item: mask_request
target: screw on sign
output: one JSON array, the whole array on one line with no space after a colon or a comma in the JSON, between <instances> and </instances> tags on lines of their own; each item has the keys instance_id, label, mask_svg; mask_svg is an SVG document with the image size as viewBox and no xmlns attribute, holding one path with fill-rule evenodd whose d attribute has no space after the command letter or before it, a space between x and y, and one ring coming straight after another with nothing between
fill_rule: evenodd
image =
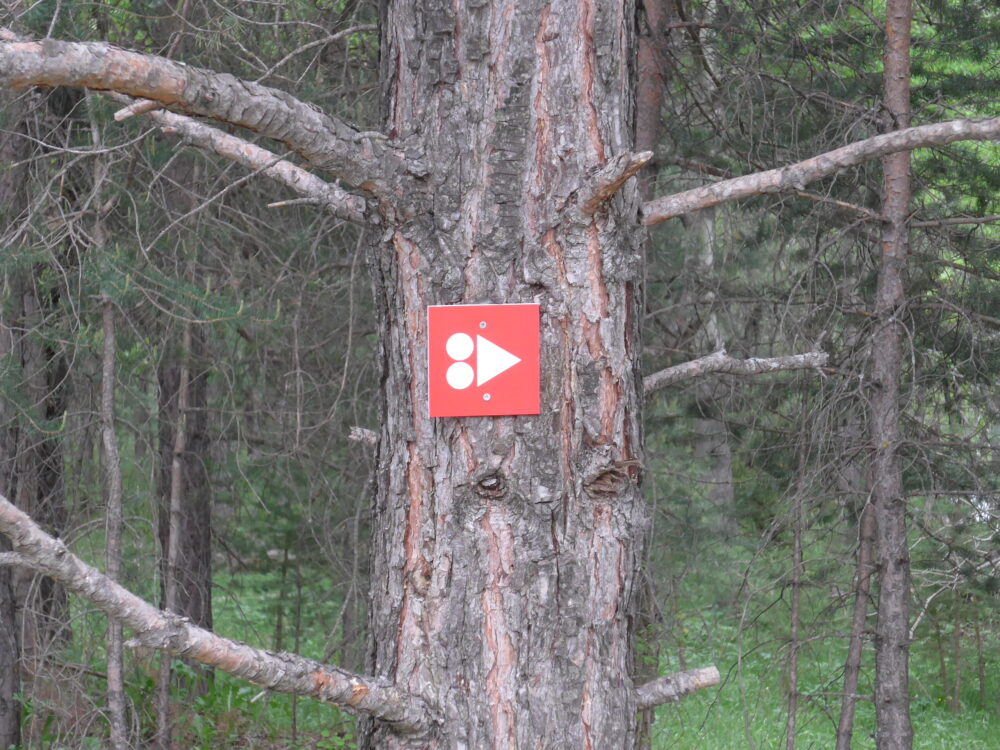
<instances>
[{"instance_id":1,"label":"screw on sign","mask_svg":"<svg viewBox=\"0 0 1000 750\"><path fill-rule=\"evenodd\" d=\"M432 306L428 307L428 352L429 412L431 417L487 416L505 416L539 414L539 306L535 304L506 304L502 305L464 305Z\"/></svg>"}]
</instances>

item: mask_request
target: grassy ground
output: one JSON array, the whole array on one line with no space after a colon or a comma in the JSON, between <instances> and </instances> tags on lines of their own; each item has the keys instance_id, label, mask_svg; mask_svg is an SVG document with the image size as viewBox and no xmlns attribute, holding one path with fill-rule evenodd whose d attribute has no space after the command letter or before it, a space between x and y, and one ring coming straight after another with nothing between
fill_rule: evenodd
<instances>
[{"instance_id":1,"label":"grassy ground","mask_svg":"<svg viewBox=\"0 0 1000 750\"><path fill-rule=\"evenodd\" d=\"M723 643L715 653L688 654L687 661L691 667L715 663L723 676L723 684L658 710L654 734L655 750L718 750L785 747L787 677L785 673L785 652L763 648L747 652L738 660L736 643ZM913 651L911 687L911 714L915 735L914 747L923 750L997 750L1000 746L1000 718L995 701L1000 687L1000 675L987 673L987 707L980 705L975 664L966 665L961 711L954 714L939 684L925 676L937 674L937 665L931 661L928 644L917 643ZM839 640L809 646L801 653L800 692L809 696L801 699L797 715L796 748L802 750L833 748L839 715L840 665L843 658L843 643ZM869 702L858 702L852 748L863 750L875 747L873 705ZM860 686L862 691L871 691L871 683Z\"/></svg>"},{"instance_id":2,"label":"grassy ground","mask_svg":"<svg viewBox=\"0 0 1000 750\"><path fill-rule=\"evenodd\" d=\"M652 744L656 750L748 750L785 748L787 675L786 624L778 614L770 622L761 616L741 636L728 610L689 606L689 619L675 624L672 643L661 646L659 659L664 673L680 670L677 639L681 639L687 669L715 664L722 674L723 684L659 709ZM267 693L218 672L209 694L195 698L181 687L175 699L183 708L177 738L194 750L346 750L354 747L354 719L348 715L314 701ZM940 676L939 652L929 634L919 635L911 650L911 710L917 750L1000 750L1000 669L1000 643L995 620L984 620L986 700L980 699L975 640L967 634L962 641L962 683L960 712L954 713ZM320 576L309 576L300 589L276 586L273 571L242 574L238 579L219 574L215 602L215 625L219 633L266 648L274 647L276 611L285 609L284 646L322 660L331 634L326 631L340 609L336 594L318 583ZM840 637L808 641L800 651L799 690L801 695L796 732L796 750L833 748L838 716L845 642ZM151 653L127 675L130 701L143 709L139 718L147 734L153 730L152 701L157 660ZM858 703L853 750L873 750L873 708L870 702ZM103 643L104 617L87 610L75 620L76 647L85 642ZM43 747L100 749L104 744L103 721L95 721L93 742L66 744L54 725L43 733ZM941 619L941 637L947 645L944 659L950 685L954 681L953 642L949 624ZM103 704L103 680L83 675L78 690L87 690L96 707ZM860 692L871 693L871 662L865 664ZM88 663L88 654L68 654L66 662ZM840 623L824 623L829 633L840 630ZM301 595L300 617L294 618L296 597ZM44 705L29 705L28 711L44 712Z\"/></svg>"}]
</instances>

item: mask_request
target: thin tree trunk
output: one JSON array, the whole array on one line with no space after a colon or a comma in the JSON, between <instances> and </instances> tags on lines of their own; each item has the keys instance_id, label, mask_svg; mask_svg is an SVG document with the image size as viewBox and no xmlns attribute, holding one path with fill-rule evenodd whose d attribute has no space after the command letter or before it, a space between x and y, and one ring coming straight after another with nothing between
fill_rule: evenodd
<instances>
[{"instance_id":1,"label":"thin tree trunk","mask_svg":"<svg viewBox=\"0 0 1000 750\"><path fill-rule=\"evenodd\" d=\"M670 16L669 3L664 0L645 0L642 5L645 23L640 22L637 58L638 73L636 85L636 126L635 151L655 153L658 149L663 119L663 105L670 73L668 53L669 32L666 27ZM643 682L659 677L659 657L663 628L662 616L659 611L654 573L648 565L643 565L640 575L642 579L637 588L635 619L635 629L642 646L642 656L636 660L636 679ZM649 708L638 712L635 745L636 750L649 750L652 746L652 732L656 709ZM641 173L637 179L640 199L646 201L652 199L659 165L654 161L653 165ZM647 258L652 252L651 238L644 243L644 254Z\"/></svg>"},{"instance_id":2,"label":"thin tree trunk","mask_svg":"<svg viewBox=\"0 0 1000 750\"><path fill-rule=\"evenodd\" d=\"M21 688L21 652L13 567L0 565L0 747L20 746L22 705L18 698ZM25 117L23 95L20 101L8 93L2 93L0 102L5 118L6 127L0 131L0 164L6 165L0 172L0 229L3 233L3 244L9 248L14 244L8 235L19 226L20 213L26 205L28 140L25 136ZM0 494L10 497L17 497L17 460L19 441L19 420L14 405L14 394L0 392ZM20 347L16 330L20 292L20 281L14 273L0 278L0 362L20 360ZM8 551L10 547L7 538L0 534L0 552Z\"/></svg>"},{"instance_id":3,"label":"thin tree trunk","mask_svg":"<svg viewBox=\"0 0 1000 750\"><path fill-rule=\"evenodd\" d=\"M956 622L953 629L953 649L952 656L954 675L954 680L951 693L950 708L952 713L957 714L961 713L961 685L962 681L961 654L962 626Z\"/></svg>"},{"instance_id":4,"label":"thin tree trunk","mask_svg":"<svg viewBox=\"0 0 1000 750\"><path fill-rule=\"evenodd\" d=\"M987 707L986 699L987 695L986 690L986 663L984 647L979 614L977 609L974 614L974 623L977 654L978 680L979 703L981 708L985 711Z\"/></svg>"},{"instance_id":5,"label":"thin tree trunk","mask_svg":"<svg viewBox=\"0 0 1000 750\"><path fill-rule=\"evenodd\" d=\"M805 470L805 444L804 435L800 435L799 481L792 498L793 565L792 569L791 586L787 708L786 735L786 750L794 750L795 746L798 699L798 664L800 616L800 602L803 568L803 549L802 544L803 522L803 497L806 491Z\"/></svg>"},{"instance_id":6,"label":"thin tree trunk","mask_svg":"<svg viewBox=\"0 0 1000 750\"><path fill-rule=\"evenodd\" d=\"M901 441L899 395L904 329L906 260L909 248L910 160L908 151L886 157L883 161L884 179L882 249L874 309L875 317L873 340L872 440L875 448L872 475L877 534L877 561L879 576L875 690L876 740L878 750L910 750L913 736L909 713L908 672L910 575L906 515L899 450ZM910 74L909 55L912 9L910 0L889 0L887 7L886 50L884 61L884 97L891 130L910 126Z\"/></svg>"},{"instance_id":7,"label":"thin tree trunk","mask_svg":"<svg viewBox=\"0 0 1000 750\"><path fill-rule=\"evenodd\" d=\"M20 690L20 647L16 600L12 580L12 567L0 565L0 747L19 747L21 740L21 703L18 697ZM5 398L0 398L0 494L10 493L13 489L14 478L12 468L17 448L17 432L11 414L7 413ZM3 315L0 311L0 359L9 354L7 347L11 342L12 337ZM0 534L0 553L10 550L9 541Z\"/></svg>"},{"instance_id":8,"label":"thin tree trunk","mask_svg":"<svg viewBox=\"0 0 1000 750\"><path fill-rule=\"evenodd\" d=\"M934 618L935 639L936 651L938 659L939 677L941 688L941 692L943 696L948 696L949 687L950 683L948 673L946 661L945 646L938 619Z\"/></svg>"},{"instance_id":9,"label":"thin tree trunk","mask_svg":"<svg viewBox=\"0 0 1000 750\"><path fill-rule=\"evenodd\" d=\"M123 511L122 506L123 486L118 444L114 423L114 405L116 346L116 337L113 302L106 298L102 307L104 341L102 375L101 413L102 433L105 455L105 478L107 498L105 559L107 577L119 581L121 570ZM126 709L123 674L123 635L121 623L113 619L108 622L107 649L107 693L111 747L115 750L127 750L129 746L126 719Z\"/></svg>"},{"instance_id":10,"label":"thin tree trunk","mask_svg":"<svg viewBox=\"0 0 1000 750\"><path fill-rule=\"evenodd\" d=\"M211 595L211 497L206 463L210 446L207 412L207 368L205 364L203 330L192 325L179 344L181 352L169 352L157 371L160 393L160 470L159 493L161 498L158 531L161 548L166 551L171 545L171 499L174 488L175 468L174 459L177 440L178 411L182 364L188 371L186 391L187 406L183 421L186 433L183 439L184 451L180 457L179 472L180 514L176 569L176 611L204 628L212 628ZM203 690L207 685L205 679L199 679L196 689ZM189 336L190 349L184 347Z\"/></svg>"},{"instance_id":11,"label":"thin tree trunk","mask_svg":"<svg viewBox=\"0 0 1000 750\"><path fill-rule=\"evenodd\" d=\"M179 563L182 533L184 480L183 467L186 447L191 341L191 323L185 323L183 332L178 370L178 384L176 394L176 418L174 423L172 456L170 464L170 485L166 548L163 554L165 560L163 582L165 611L177 612ZM160 750L171 750L172 721L170 700L171 666L171 656L165 652L161 654L157 694L157 744Z\"/></svg>"},{"instance_id":12,"label":"thin tree trunk","mask_svg":"<svg viewBox=\"0 0 1000 750\"><path fill-rule=\"evenodd\" d=\"M63 391L66 367L63 357L32 335L51 309L58 304L57 294L40 282L34 268L19 270L15 267L3 280L5 286L0 297L0 358L10 365L14 378L7 381L18 392L0 395L0 491L10 492L15 503L34 517L50 531L60 535L66 526L61 437L56 430L36 430L38 424L58 425L64 416ZM20 693L30 693L31 679L52 644L69 638L66 592L50 578L22 568L0 568L0 748L31 741L22 733ZM29 166L31 162L30 107L45 107L43 100L35 95L4 93L2 100L5 126L0 135L0 246L3 252L17 251L27 222ZM22 418L17 403L30 405L31 418ZM29 731L41 732L41 719L30 724ZM8 549L7 540L0 538L0 550Z\"/></svg>"},{"instance_id":13,"label":"thin tree trunk","mask_svg":"<svg viewBox=\"0 0 1000 750\"><path fill-rule=\"evenodd\" d=\"M859 540L855 581L855 595L848 655L844 669L844 684L841 710L837 729L836 750L850 750L858 688L864 644L872 575L874 571L875 525L875 514L873 505L868 501L862 511L859 524Z\"/></svg>"},{"instance_id":14,"label":"thin tree trunk","mask_svg":"<svg viewBox=\"0 0 1000 750\"><path fill-rule=\"evenodd\" d=\"M27 512L50 533L61 536L66 527L66 505L61 437L57 428L48 433L25 426L20 432L16 471L18 476L15 504ZM29 571L18 570L15 574L15 592L19 602L21 620L22 648L26 668L31 672L53 644L68 641L70 632L67 622L68 601L63 587L46 576L38 577ZM38 419L55 426L61 424L66 412L64 390L67 372L65 359L49 346L24 335L20 341L25 394ZM26 332L41 326L49 308L57 305L57 300L49 297L54 291L39 288L41 273L31 278L21 277L20 300L21 322Z\"/></svg>"},{"instance_id":15,"label":"thin tree trunk","mask_svg":"<svg viewBox=\"0 0 1000 750\"><path fill-rule=\"evenodd\" d=\"M0 747L19 747L21 740L21 703L18 697L21 686L21 674L19 630L17 623L17 604L13 583L12 566L0 565ZM0 394L0 494L13 496L16 491L16 479L15 469L18 441L17 419L12 409L13 401ZM15 348L14 332L11 328L7 310L0 308L0 360L13 355ZM6 537L0 534L0 554L11 549ZM1 285L0 291L7 292Z\"/></svg>"}]
</instances>

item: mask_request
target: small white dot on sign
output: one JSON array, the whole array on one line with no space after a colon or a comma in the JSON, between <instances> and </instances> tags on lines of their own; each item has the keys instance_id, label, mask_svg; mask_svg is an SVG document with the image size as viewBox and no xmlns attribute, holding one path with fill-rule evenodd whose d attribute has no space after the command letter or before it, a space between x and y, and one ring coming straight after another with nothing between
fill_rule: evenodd
<instances>
[{"instance_id":1,"label":"small white dot on sign","mask_svg":"<svg viewBox=\"0 0 1000 750\"><path fill-rule=\"evenodd\" d=\"M446 379L449 386L457 390L461 390L467 388L474 381L474 370L469 364L462 362L455 362L446 370Z\"/></svg>"},{"instance_id":2,"label":"small white dot on sign","mask_svg":"<svg viewBox=\"0 0 1000 750\"><path fill-rule=\"evenodd\" d=\"M464 333L456 333L449 337L446 343L446 351L450 358L454 360L465 360L473 353L474 343L470 336Z\"/></svg>"},{"instance_id":3,"label":"small white dot on sign","mask_svg":"<svg viewBox=\"0 0 1000 750\"><path fill-rule=\"evenodd\" d=\"M489 401L491 398L491 394L487 393L486 392L483 396L483 400L485 401Z\"/></svg>"},{"instance_id":4,"label":"small white dot on sign","mask_svg":"<svg viewBox=\"0 0 1000 750\"><path fill-rule=\"evenodd\" d=\"M485 321L481 321L479 325L480 329L484 329L488 326L487 325Z\"/></svg>"}]
</instances>

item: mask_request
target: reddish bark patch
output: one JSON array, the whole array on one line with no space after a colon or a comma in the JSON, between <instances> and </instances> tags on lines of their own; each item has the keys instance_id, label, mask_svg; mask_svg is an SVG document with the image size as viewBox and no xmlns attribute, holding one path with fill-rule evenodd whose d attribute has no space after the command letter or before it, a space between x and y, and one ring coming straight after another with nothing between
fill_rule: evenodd
<instances>
[{"instance_id":1,"label":"reddish bark patch","mask_svg":"<svg viewBox=\"0 0 1000 750\"><path fill-rule=\"evenodd\" d=\"M423 498L426 491L424 482L425 470L420 460L416 444L409 444L409 460L407 468L406 481L409 498L403 542L404 552L403 600L401 604L396 646L396 670L397 678L401 678L400 670L402 666L400 655L406 653L412 657L417 651L412 645L423 641L421 627L413 606L412 597L421 595L421 575L425 569L429 570L429 565L421 554L421 531L423 519Z\"/></svg>"},{"instance_id":2,"label":"reddish bark patch","mask_svg":"<svg viewBox=\"0 0 1000 750\"><path fill-rule=\"evenodd\" d=\"M504 604L504 593L514 557L513 534L508 518L495 518L494 510L490 509L483 518L482 528L486 536L488 561L488 583L481 597L481 604L484 615L484 633L486 646L493 660L486 677L486 690L488 695L494 738L506 738L506 747L516 747L516 715L510 701L516 690L514 679L516 656L508 626Z\"/></svg>"},{"instance_id":3,"label":"reddish bark patch","mask_svg":"<svg viewBox=\"0 0 1000 750\"><path fill-rule=\"evenodd\" d=\"M597 318L605 318L608 312L609 296L606 284L603 277L603 258L599 230L596 222L589 225L586 232L587 260L587 277L592 297L592 303L596 305L595 313Z\"/></svg>"},{"instance_id":4,"label":"reddish bark patch","mask_svg":"<svg viewBox=\"0 0 1000 750\"><path fill-rule=\"evenodd\" d=\"M558 275L558 279L560 288L565 288L567 284L565 259L560 246L556 237L556 230L553 228L546 231L542 240L544 248L553 259L555 263Z\"/></svg>"},{"instance_id":5,"label":"reddish bark patch","mask_svg":"<svg viewBox=\"0 0 1000 750\"><path fill-rule=\"evenodd\" d=\"M548 24L551 8L549 4L542 10L535 40L535 47L537 63L537 71L535 79L535 95L533 101L533 112L535 119L535 157L534 161L536 189L537 195L546 195L546 181L542 168L550 162L552 147L548 124L549 114L546 104L549 96L548 88L551 63L545 43L552 38L548 28Z\"/></svg>"},{"instance_id":6,"label":"reddish bark patch","mask_svg":"<svg viewBox=\"0 0 1000 750\"><path fill-rule=\"evenodd\" d=\"M594 444L601 445L609 443L612 439L616 422L615 418L620 396L620 388L610 369L606 362L607 356L601 335L599 322L592 322L584 315L581 320L581 326L588 350L595 363L603 363L600 372L600 391L599 395L600 411L600 434L591 437Z\"/></svg>"},{"instance_id":7,"label":"reddish bark patch","mask_svg":"<svg viewBox=\"0 0 1000 750\"><path fill-rule=\"evenodd\" d=\"M401 284L402 293L407 300L404 324L410 344L408 348L409 371L416 374L424 371L422 352L416 350L420 342L426 341L424 291L419 272L421 261L419 253L415 245L404 237L401 232L397 231L393 234L393 244L401 268L409 267L412 272L401 274L401 278L407 280ZM413 376L410 380L410 395L413 425L417 428L427 424L426 407L418 398L417 387L418 378Z\"/></svg>"},{"instance_id":8,"label":"reddish bark patch","mask_svg":"<svg viewBox=\"0 0 1000 750\"><path fill-rule=\"evenodd\" d=\"M595 52L593 32L594 28L594 5L592 0L587 0L581 3L580 23L581 27L579 38L584 42L578 48L580 56L581 86L581 103L587 114L587 133L596 157L600 165L606 164L606 155L603 140L601 136L593 93Z\"/></svg>"}]
</instances>

